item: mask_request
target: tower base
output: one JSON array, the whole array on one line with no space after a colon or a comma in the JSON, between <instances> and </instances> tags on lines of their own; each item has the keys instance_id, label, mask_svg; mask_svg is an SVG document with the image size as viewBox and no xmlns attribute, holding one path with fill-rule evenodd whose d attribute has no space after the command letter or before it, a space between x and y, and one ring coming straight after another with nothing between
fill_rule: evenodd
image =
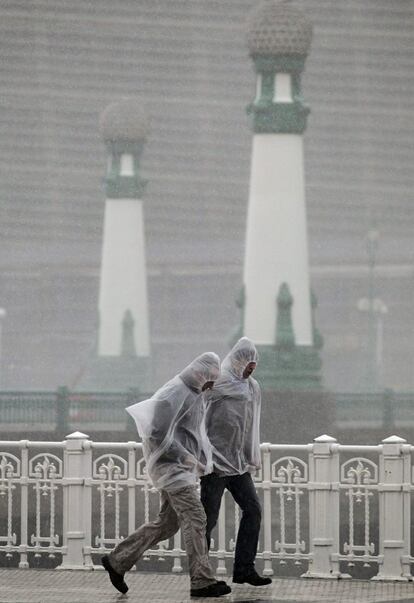
<instances>
[{"instance_id":1,"label":"tower base","mask_svg":"<svg viewBox=\"0 0 414 603\"><path fill-rule=\"evenodd\" d=\"M322 363L316 348L312 346L299 346L294 344L287 346L282 345L266 346L257 346L259 354L259 362L255 374L263 389L273 391L322 391L322 382L321 371Z\"/></svg>"},{"instance_id":2,"label":"tower base","mask_svg":"<svg viewBox=\"0 0 414 603\"><path fill-rule=\"evenodd\" d=\"M92 359L75 385L73 389L77 391L122 392L132 389L144 393L149 392L151 388L152 377L151 372L151 359L148 357L130 356L99 356Z\"/></svg>"}]
</instances>

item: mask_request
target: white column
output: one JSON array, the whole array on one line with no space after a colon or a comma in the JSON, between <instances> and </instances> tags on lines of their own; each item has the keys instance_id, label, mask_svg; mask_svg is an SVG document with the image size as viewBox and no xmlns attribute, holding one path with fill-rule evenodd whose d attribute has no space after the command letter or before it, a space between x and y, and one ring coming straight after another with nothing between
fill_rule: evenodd
<instances>
[{"instance_id":1,"label":"white column","mask_svg":"<svg viewBox=\"0 0 414 603\"><path fill-rule=\"evenodd\" d=\"M66 436L66 448L64 452L63 507L63 550L62 563L58 569L93 569L90 560L90 555L86 555L86 564L85 561L85 550L90 551L91 542L90 537L91 499L90 487L86 487L85 482L91 480L92 460L92 453L88 436L80 432L76 432Z\"/></svg>"},{"instance_id":2,"label":"white column","mask_svg":"<svg viewBox=\"0 0 414 603\"><path fill-rule=\"evenodd\" d=\"M394 435L381 441L383 445L379 463L379 517L380 547L379 551L382 562L378 573L372 580L388 580L407 581L411 579L409 555L410 551L410 528L411 467L410 446L406 444L406 440Z\"/></svg>"},{"instance_id":3,"label":"white column","mask_svg":"<svg viewBox=\"0 0 414 603\"><path fill-rule=\"evenodd\" d=\"M246 295L244 334L260 345L272 345L275 341L277 310L276 300L281 284L286 281L294 300L292 318L297 345L312 345L311 311L308 260L302 136L294 134L255 134L253 140L252 162L247 227L244 279Z\"/></svg>"},{"instance_id":4,"label":"white column","mask_svg":"<svg viewBox=\"0 0 414 603\"><path fill-rule=\"evenodd\" d=\"M173 573L182 573L183 569L181 560L181 556L184 552L181 545L181 529L174 536L174 547L172 553L173 558L174 562L172 570Z\"/></svg>"},{"instance_id":5,"label":"white column","mask_svg":"<svg viewBox=\"0 0 414 603\"><path fill-rule=\"evenodd\" d=\"M135 442L129 440L128 445L128 534L133 533L136 529L136 487L137 489L136 480L136 461Z\"/></svg>"},{"instance_id":6,"label":"white column","mask_svg":"<svg viewBox=\"0 0 414 603\"><path fill-rule=\"evenodd\" d=\"M21 529L21 543L19 547L20 558L18 567L22 569L29 569L28 556L28 500L29 478L29 464L28 447L29 441L25 440L21 442L22 446L21 455L21 515L20 519Z\"/></svg>"},{"instance_id":7,"label":"white column","mask_svg":"<svg viewBox=\"0 0 414 603\"><path fill-rule=\"evenodd\" d=\"M134 199L109 199L106 201L104 225L99 304L100 323L98 352L99 356L118 356L121 350L122 332L122 322L126 311L130 310L134 320L135 349L138 356L150 356L145 255L145 244L142 201Z\"/></svg>"},{"instance_id":8,"label":"white column","mask_svg":"<svg viewBox=\"0 0 414 603\"><path fill-rule=\"evenodd\" d=\"M339 570L339 562L337 558L339 553L339 455L336 439L325 434L315 439L309 459L309 512L310 534L310 548L311 558L308 571L301 577L312 578L337 579L342 576Z\"/></svg>"},{"instance_id":9,"label":"white column","mask_svg":"<svg viewBox=\"0 0 414 603\"><path fill-rule=\"evenodd\" d=\"M289 103L293 102L292 93L292 85L291 74L287 73L276 73L274 83L274 94L273 101L277 103Z\"/></svg>"},{"instance_id":10,"label":"white column","mask_svg":"<svg viewBox=\"0 0 414 603\"><path fill-rule=\"evenodd\" d=\"M262 524L264 532L264 547L263 554L264 566L263 575L270 576L274 574L272 566L272 559L271 555L272 551L272 519L271 496L271 484L272 480L271 475L271 458L270 443L264 443L260 446L263 453L263 480L262 484L263 490L263 520Z\"/></svg>"},{"instance_id":11,"label":"white column","mask_svg":"<svg viewBox=\"0 0 414 603\"><path fill-rule=\"evenodd\" d=\"M216 575L219 575L223 576L227 574L226 563L225 565L226 547L226 506L225 495L222 500L218 521L218 536L217 559L217 564Z\"/></svg>"}]
</instances>

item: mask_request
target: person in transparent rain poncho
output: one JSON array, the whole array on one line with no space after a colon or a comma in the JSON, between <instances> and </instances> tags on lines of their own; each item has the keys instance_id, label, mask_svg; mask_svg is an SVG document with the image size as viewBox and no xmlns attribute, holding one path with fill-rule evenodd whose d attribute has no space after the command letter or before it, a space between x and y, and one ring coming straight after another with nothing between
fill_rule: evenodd
<instances>
[{"instance_id":1,"label":"person in transparent rain poncho","mask_svg":"<svg viewBox=\"0 0 414 603\"><path fill-rule=\"evenodd\" d=\"M153 547L159 542L170 538L181 528L189 563L191 596L210 597L228 594L231 590L225 582L216 580L208 558L208 550L205 537L206 517L197 492L198 477L211 469L211 449L205 433L203 392L213 385L220 372L220 359L215 353L205 353L198 357L180 373L164 385L149 399L130 406L126 410L134 418L143 446L143 453L146 463L147 473L152 483L160 492L161 505L158 517L153 521L144 524L117 545L111 553L102 557L102 564L109 573L110 580L118 591L126 593L128 589L123 576L142 556L145 551Z\"/></svg>"},{"instance_id":2,"label":"person in transparent rain poncho","mask_svg":"<svg viewBox=\"0 0 414 603\"><path fill-rule=\"evenodd\" d=\"M210 549L211 532L217 521L224 489L229 490L242 512L236 543L233 574L233 582L260 586L272 583L270 578L262 577L256 572L254 564L257 551L261 520L261 507L251 475L261 466L260 443L260 423L261 391L257 382L251 375L257 365L258 355L254 344L246 337L242 337L225 358L221 366L221 375L212 388L205 396L206 412L206 431L213 448L213 472L201 478L201 498L207 517L206 539Z\"/></svg>"}]
</instances>

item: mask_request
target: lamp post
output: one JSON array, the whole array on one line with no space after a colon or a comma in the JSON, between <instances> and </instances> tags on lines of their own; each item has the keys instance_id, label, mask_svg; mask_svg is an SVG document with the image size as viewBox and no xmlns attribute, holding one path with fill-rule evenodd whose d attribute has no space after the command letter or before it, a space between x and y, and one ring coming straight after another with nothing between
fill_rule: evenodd
<instances>
[{"instance_id":1,"label":"lamp post","mask_svg":"<svg viewBox=\"0 0 414 603\"><path fill-rule=\"evenodd\" d=\"M0 307L0 388L2 385L2 325L3 321L7 314L5 309Z\"/></svg>"},{"instance_id":2,"label":"lamp post","mask_svg":"<svg viewBox=\"0 0 414 603\"><path fill-rule=\"evenodd\" d=\"M384 302L379 298L375 298L371 301L367 298L361 298L358 302L357 306L360 311L369 313L370 328L374 333L369 336L368 363L369 368L367 376L368 389L374 391L381 389L383 385L382 380L383 358L383 321L384 315L388 313L388 308Z\"/></svg>"},{"instance_id":3,"label":"lamp post","mask_svg":"<svg viewBox=\"0 0 414 603\"><path fill-rule=\"evenodd\" d=\"M379 233L376 229L369 229L367 236L368 274L368 297L359 299L357 306L360 311L368 313L368 324L367 389L371 391L378 391L382 385L383 353L383 317L389 311L386 305L380 298L376 297L375 282L375 273L377 256Z\"/></svg>"}]
</instances>

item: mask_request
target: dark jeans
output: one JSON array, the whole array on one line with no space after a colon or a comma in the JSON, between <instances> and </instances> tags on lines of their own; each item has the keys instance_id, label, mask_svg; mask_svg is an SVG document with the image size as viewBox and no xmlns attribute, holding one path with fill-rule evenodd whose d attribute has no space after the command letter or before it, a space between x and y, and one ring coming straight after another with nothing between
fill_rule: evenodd
<instances>
[{"instance_id":1,"label":"dark jeans","mask_svg":"<svg viewBox=\"0 0 414 603\"><path fill-rule=\"evenodd\" d=\"M236 543L233 576L242 576L254 570L254 563L257 550L261 519L261 507L251 475L247 473L231 476L221 476L214 473L201 478L201 500L207 517L206 536L209 549L210 547L211 533L217 521L222 498L225 488L229 490L242 512Z\"/></svg>"}]
</instances>

